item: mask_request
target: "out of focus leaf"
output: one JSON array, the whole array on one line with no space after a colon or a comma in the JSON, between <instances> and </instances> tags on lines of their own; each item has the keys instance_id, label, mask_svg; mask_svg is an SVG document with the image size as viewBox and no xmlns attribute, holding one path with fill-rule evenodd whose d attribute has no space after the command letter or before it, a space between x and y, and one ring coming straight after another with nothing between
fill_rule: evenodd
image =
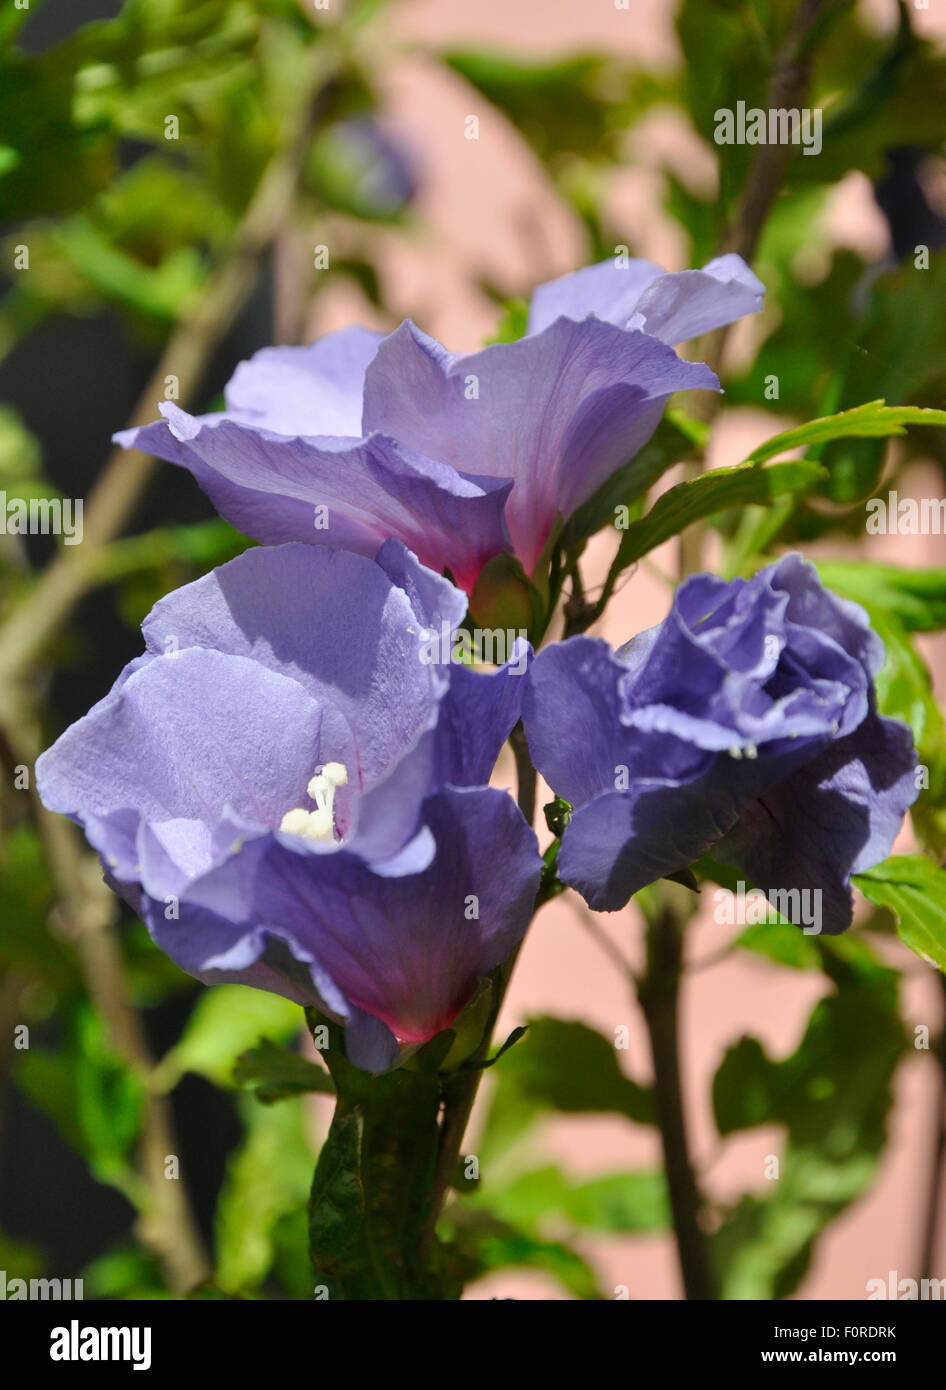
<instances>
[{"instance_id":1,"label":"out of focus leaf","mask_svg":"<svg viewBox=\"0 0 946 1390\"><path fill-rule=\"evenodd\" d=\"M651 1233L667 1229L669 1216L665 1177L659 1169L608 1173L588 1179L577 1179L551 1165L541 1169L527 1171L501 1186L486 1181L473 1200L515 1226L539 1232L548 1232L550 1223L560 1225L563 1221L574 1228L613 1233Z\"/></svg>"},{"instance_id":2,"label":"out of focus leaf","mask_svg":"<svg viewBox=\"0 0 946 1390\"><path fill-rule=\"evenodd\" d=\"M72 1077L79 1119L91 1157L90 1167L94 1175L124 1186L131 1167L134 1144L140 1128L145 1099L143 1082L111 1050L102 1019L91 1007L81 1007L77 1013L78 1049Z\"/></svg>"},{"instance_id":3,"label":"out of focus leaf","mask_svg":"<svg viewBox=\"0 0 946 1390\"><path fill-rule=\"evenodd\" d=\"M584 1258L562 1242L543 1239L499 1219L484 1211L465 1210L453 1213L444 1224L449 1229L456 1246L467 1265L467 1278L506 1268L528 1268L549 1274L579 1300L600 1300L604 1297L592 1269Z\"/></svg>"},{"instance_id":4,"label":"out of focus leaf","mask_svg":"<svg viewBox=\"0 0 946 1390\"><path fill-rule=\"evenodd\" d=\"M17 1278L28 1280L41 1274L44 1264L42 1255L38 1249L32 1245L14 1240L0 1230L0 1266L6 1273L7 1281Z\"/></svg>"},{"instance_id":5,"label":"out of focus leaf","mask_svg":"<svg viewBox=\"0 0 946 1390\"><path fill-rule=\"evenodd\" d=\"M260 1287L275 1258L274 1229L287 1213L304 1211L313 1161L304 1133L302 1109L298 1101L267 1108L248 1101L241 1106L247 1136L230 1160L215 1214L216 1284L232 1296Z\"/></svg>"},{"instance_id":6,"label":"out of focus leaf","mask_svg":"<svg viewBox=\"0 0 946 1390\"><path fill-rule=\"evenodd\" d=\"M0 197L5 219L13 220L74 210L106 185L115 168L114 142L103 122L75 123L71 107L73 86L77 65L73 55L55 50L41 59L31 61L15 50L0 48L0 123L6 154L0 174Z\"/></svg>"},{"instance_id":7,"label":"out of focus leaf","mask_svg":"<svg viewBox=\"0 0 946 1390\"><path fill-rule=\"evenodd\" d=\"M235 1083L253 1085L255 1097L264 1103L270 1103L301 1094L315 1092L335 1094L335 1087L330 1076L324 1069L293 1052L264 1039L260 1044L239 1056L233 1074Z\"/></svg>"},{"instance_id":8,"label":"out of focus leaf","mask_svg":"<svg viewBox=\"0 0 946 1390\"><path fill-rule=\"evenodd\" d=\"M160 1269L156 1261L137 1246L126 1245L101 1255L82 1270L84 1297L88 1299L122 1299L131 1300L173 1297L163 1284Z\"/></svg>"},{"instance_id":9,"label":"out of focus leaf","mask_svg":"<svg viewBox=\"0 0 946 1390\"><path fill-rule=\"evenodd\" d=\"M505 1152L543 1112L584 1113L615 1113L644 1125L653 1122L652 1093L625 1076L619 1065L618 1053L612 1042L583 1023L545 1017L529 1020L528 1031L520 1043L505 1055L494 1071L499 1083L493 1096L479 1151L484 1164Z\"/></svg>"},{"instance_id":10,"label":"out of focus leaf","mask_svg":"<svg viewBox=\"0 0 946 1390\"><path fill-rule=\"evenodd\" d=\"M598 157L617 156L618 140L626 127L629 108L631 78L610 61L596 56L570 57L549 63L485 51L449 52L443 60L506 114L545 161L564 152L594 152Z\"/></svg>"},{"instance_id":11,"label":"out of focus leaf","mask_svg":"<svg viewBox=\"0 0 946 1390\"><path fill-rule=\"evenodd\" d=\"M216 519L187 526L169 526L113 541L100 549L89 565L98 582L109 583L146 570L170 566L179 568L182 562L205 570L223 563L248 547L246 541L225 522Z\"/></svg>"},{"instance_id":12,"label":"out of focus leaf","mask_svg":"<svg viewBox=\"0 0 946 1390\"><path fill-rule=\"evenodd\" d=\"M880 609L890 614L908 631L934 631L946 627L946 568L921 568L911 569L869 561L818 561L818 570L825 585L846 597L859 602L869 609Z\"/></svg>"},{"instance_id":13,"label":"out of focus leaf","mask_svg":"<svg viewBox=\"0 0 946 1390\"><path fill-rule=\"evenodd\" d=\"M910 811L913 823L925 846L938 855L946 849L946 722L934 692L929 669L910 637L912 631L932 631L946 626L946 570L928 569L911 570L865 562L836 562L819 563L819 572L825 583L845 597L859 601L868 611L874 628L885 644L885 663L876 680L878 703L882 714L905 721L912 730L921 766L926 769L927 782Z\"/></svg>"},{"instance_id":14,"label":"out of focus leaf","mask_svg":"<svg viewBox=\"0 0 946 1390\"><path fill-rule=\"evenodd\" d=\"M133 1199L137 1191L131 1155L139 1131L144 1105L144 1083L111 1050L100 1015L84 1001L74 1008L64 1046L54 1052L33 1047L19 1055L14 1073L15 1082L37 1107L53 1117L65 1137L87 1160L92 1174L100 1181L114 1184Z\"/></svg>"},{"instance_id":15,"label":"out of focus leaf","mask_svg":"<svg viewBox=\"0 0 946 1390\"><path fill-rule=\"evenodd\" d=\"M73 950L49 932L48 921L56 896L37 833L31 825L21 825L6 834L0 846L0 966L6 972L20 976L26 981L43 983L58 991L67 991L78 982L78 971Z\"/></svg>"},{"instance_id":16,"label":"out of focus leaf","mask_svg":"<svg viewBox=\"0 0 946 1390\"><path fill-rule=\"evenodd\" d=\"M885 664L876 679L878 704L883 714L905 721L912 730L918 753L919 764L927 769L929 786L921 790L911 809L911 819L924 844L939 855L946 849L946 722L933 690L929 669L912 642L909 634L896 619L878 609L870 608L872 624L885 644Z\"/></svg>"},{"instance_id":17,"label":"out of focus leaf","mask_svg":"<svg viewBox=\"0 0 946 1390\"><path fill-rule=\"evenodd\" d=\"M41 461L40 443L23 422L17 412L7 405L0 405L0 480L8 491L11 483L17 483L22 479L34 477L39 469Z\"/></svg>"},{"instance_id":18,"label":"out of focus leaf","mask_svg":"<svg viewBox=\"0 0 946 1390\"><path fill-rule=\"evenodd\" d=\"M836 989L816 1005L797 1051L779 1062L771 1059L756 1039L744 1038L729 1048L713 1082L714 1112L722 1135L768 1123L785 1127L788 1141L766 1195L747 1194L726 1215L713 1241L723 1298L785 1298L805 1276L816 1236L872 1182L885 1144L894 1073L907 1045L898 1007L897 975L877 961L863 942L845 939L823 944L823 965Z\"/></svg>"},{"instance_id":19,"label":"out of focus leaf","mask_svg":"<svg viewBox=\"0 0 946 1390\"><path fill-rule=\"evenodd\" d=\"M75 271L98 292L125 308L150 318L172 322L185 315L203 281L203 265L200 257L192 247L183 247L173 252L158 267L147 267L112 243L91 220L83 216L76 216L64 224L57 237L58 249Z\"/></svg>"},{"instance_id":20,"label":"out of focus leaf","mask_svg":"<svg viewBox=\"0 0 946 1390\"><path fill-rule=\"evenodd\" d=\"M819 969L820 957L817 948L809 936L790 923L773 922L754 924L746 927L736 939L735 945L767 958L776 963L796 969Z\"/></svg>"},{"instance_id":21,"label":"out of focus leaf","mask_svg":"<svg viewBox=\"0 0 946 1390\"><path fill-rule=\"evenodd\" d=\"M524 336L527 329L529 306L527 301L521 298L508 301L504 304L502 316L494 334L486 340L487 344L496 343L506 343L518 340Z\"/></svg>"},{"instance_id":22,"label":"out of focus leaf","mask_svg":"<svg viewBox=\"0 0 946 1390\"><path fill-rule=\"evenodd\" d=\"M171 1090L187 1071L197 1072L221 1086L232 1086L234 1069L239 1057L263 1038L286 1043L303 1027L303 1019L299 1006L277 995L243 985L225 984L206 989L191 1015L181 1039L162 1059L154 1073L154 1084L165 1090Z\"/></svg>"},{"instance_id":23,"label":"out of focus leaf","mask_svg":"<svg viewBox=\"0 0 946 1390\"><path fill-rule=\"evenodd\" d=\"M921 855L893 856L865 872L853 876L853 881L866 898L877 906L888 908L895 914L899 936L910 949L939 970L946 971L946 870Z\"/></svg>"}]
</instances>

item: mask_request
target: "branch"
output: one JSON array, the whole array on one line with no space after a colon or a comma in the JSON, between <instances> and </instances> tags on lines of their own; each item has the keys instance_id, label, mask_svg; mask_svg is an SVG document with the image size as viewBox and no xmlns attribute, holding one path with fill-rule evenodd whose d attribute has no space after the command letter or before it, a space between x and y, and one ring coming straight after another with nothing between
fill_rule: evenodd
<instances>
[{"instance_id":1,"label":"branch","mask_svg":"<svg viewBox=\"0 0 946 1390\"><path fill-rule=\"evenodd\" d=\"M754 255L764 226L782 183L792 152L788 144L773 143L758 146L745 183L737 215L720 249L721 253L734 251L749 261ZM802 0L785 40L777 55L767 93L767 109L799 109L803 106L809 83L814 41L826 20L830 18L829 10L836 0Z\"/></svg>"},{"instance_id":2,"label":"branch","mask_svg":"<svg viewBox=\"0 0 946 1390\"><path fill-rule=\"evenodd\" d=\"M139 1214L138 1233L144 1245L159 1259L170 1287L182 1295L209 1277L210 1265L197 1229L183 1182L166 1177L165 1158L178 1152L169 1103L147 1085L154 1066L138 1016L125 995L121 954L113 929L117 902L104 883L96 856L84 853L76 828L65 818L45 810L31 784L32 808L57 891L57 911L62 935L76 946L88 995L104 1020L112 1051L145 1083L145 1111L139 1143L138 1163L146 1196ZM32 731L19 745L16 756L31 763L38 750Z\"/></svg>"},{"instance_id":3,"label":"branch","mask_svg":"<svg viewBox=\"0 0 946 1390\"><path fill-rule=\"evenodd\" d=\"M677 910L675 885L660 884L662 902L647 927L647 963L644 975L638 983L638 995L649 1033L654 1069L654 1094L676 1242L686 1298L690 1300L710 1300L717 1297L708 1241L700 1221L704 1201L697 1185L689 1152L679 1059L679 991L683 956L684 916Z\"/></svg>"},{"instance_id":4,"label":"branch","mask_svg":"<svg viewBox=\"0 0 946 1390\"><path fill-rule=\"evenodd\" d=\"M935 1055L938 1066L935 1106L936 1117L933 1141L933 1151L923 1237L923 1245L920 1265L922 1277L932 1278L936 1255L936 1243L946 1181L946 1029L937 1040ZM944 1003L946 1003L946 976L938 976Z\"/></svg>"},{"instance_id":5,"label":"branch","mask_svg":"<svg viewBox=\"0 0 946 1390\"><path fill-rule=\"evenodd\" d=\"M175 330L128 423L133 428L153 421L168 375L176 375L182 384L181 403L192 402L209 360L252 289L260 258L285 225L293 204L314 121L333 84L325 75L325 57L314 47L306 81L301 84L296 134L272 157L238 227L224 259L200 295L194 313ZM21 683L92 581L96 551L122 529L152 473L155 460L141 451L116 447L110 454L85 507L83 545L62 549L0 631L0 718L17 703L12 689Z\"/></svg>"},{"instance_id":6,"label":"branch","mask_svg":"<svg viewBox=\"0 0 946 1390\"><path fill-rule=\"evenodd\" d=\"M776 199L792 154L791 146L775 143L758 146L743 187L741 199L735 217L716 253L735 252L751 263L769 214ZM830 10L837 0L802 0L785 40L776 57L767 92L767 109L801 109L808 90L814 42L826 22L831 18ZM697 524L680 535L678 568L681 579L703 568L703 527ZM731 324L708 333L699 341L694 356L719 373ZM709 423L721 407L721 398L713 392L697 393L691 411L698 418ZM684 481L699 476L703 466L701 459L685 464Z\"/></svg>"}]
</instances>

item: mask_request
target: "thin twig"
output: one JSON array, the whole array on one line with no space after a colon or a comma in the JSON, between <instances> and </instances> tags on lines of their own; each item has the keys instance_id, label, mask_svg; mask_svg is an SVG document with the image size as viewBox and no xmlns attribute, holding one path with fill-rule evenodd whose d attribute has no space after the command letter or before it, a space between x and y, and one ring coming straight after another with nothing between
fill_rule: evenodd
<instances>
[{"instance_id":1,"label":"thin twig","mask_svg":"<svg viewBox=\"0 0 946 1390\"><path fill-rule=\"evenodd\" d=\"M778 194L793 152L787 144L775 143L758 146L744 184L737 212L718 248L718 255L733 251L751 263L764 227ZM814 41L836 0L803 0L775 60L767 92L767 109L802 109L808 89ZM680 534L678 566L681 577L703 570L703 528L696 524ZM693 356L719 373L732 324L706 334L697 342ZM701 392L694 397L691 413L708 424L722 406L722 398L715 392ZM704 466L702 458L684 463L684 482L699 476Z\"/></svg>"},{"instance_id":2,"label":"thin twig","mask_svg":"<svg viewBox=\"0 0 946 1390\"><path fill-rule=\"evenodd\" d=\"M209 1276L210 1265L195 1223L184 1182L167 1177L167 1159L178 1153L168 1100L147 1087L153 1063L138 1016L126 996L121 955L114 931L117 901L104 883L96 856L84 852L78 833L65 818L45 810L31 783L31 805L53 879L57 886L57 915L61 933L76 948L88 994L104 1022L112 1050L143 1083L145 1100L138 1159L145 1199L139 1214L138 1231L143 1244L159 1259L171 1290L184 1294ZM32 762L36 752L35 735L21 731L17 753L24 762Z\"/></svg>"},{"instance_id":3,"label":"thin twig","mask_svg":"<svg viewBox=\"0 0 946 1390\"><path fill-rule=\"evenodd\" d=\"M178 377L181 403L190 403L198 391L207 363L253 287L260 258L285 225L293 204L318 105L332 84L325 76L325 61L317 46L312 53L308 79L300 88L300 113L297 132L271 159L222 262L200 296L194 312L175 330L128 423L131 428L153 421L169 375ZM0 631L0 715L17 712L17 688L88 587L96 551L121 529L134 508L153 470L155 460L140 450L113 449L84 509L83 545L62 549Z\"/></svg>"},{"instance_id":4,"label":"thin twig","mask_svg":"<svg viewBox=\"0 0 946 1390\"><path fill-rule=\"evenodd\" d=\"M576 905L576 915L584 928L626 981L633 983L635 977L632 965L623 955L615 943L601 925L592 911L580 901Z\"/></svg>"},{"instance_id":5,"label":"thin twig","mask_svg":"<svg viewBox=\"0 0 946 1390\"><path fill-rule=\"evenodd\" d=\"M936 1255L936 1244L946 1192L946 1027L938 1039L935 1056L939 1065L936 1089L935 1108L936 1116L926 1215L923 1231L923 1242L920 1266L923 1278L933 1278ZM946 1005L946 977L941 972L938 977L943 1000Z\"/></svg>"}]
</instances>

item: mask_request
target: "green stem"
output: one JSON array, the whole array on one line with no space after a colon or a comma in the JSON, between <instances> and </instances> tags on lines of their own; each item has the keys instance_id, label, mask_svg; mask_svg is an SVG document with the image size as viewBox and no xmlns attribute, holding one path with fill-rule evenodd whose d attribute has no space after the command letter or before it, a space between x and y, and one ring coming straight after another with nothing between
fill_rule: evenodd
<instances>
[{"instance_id":1,"label":"green stem","mask_svg":"<svg viewBox=\"0 0 946 1390\"><path fill-rule=\"evenodd\" d=\"M686 1299L709 1300L717 1297L708 1241L700 1221L703 1201L697 1185L689 1153L679 1055L679 990L682 970L685 915L677 901L675 885L660 884L661 902L648 925L646 942L647 954L645 974L638 983L638 995L648 1030L653 1061L655 1102L676 1241Z\"/></svg>"},{"instance_id":2,"label":"green stem","mask_svg":"<svg viewBox=\"0 0 946 1390\"><path fill-rule=\"evenodd\" d=\"M470 1119L483 1072L482 1064L489 1055L494 1029L521 946L521 942L493 980L493 1003L480 1045L471 1061L473 1065L449 1079L445 1085L439 1149L430 1211L419 1245L422 1255L430 1248L439 1216L456 1169L464 1136ZM517 767L517 797L519 808L530 825L534 823L537 775L531 760L522 725L518 724L509 737Z\"/></svg>"}]
</instances>

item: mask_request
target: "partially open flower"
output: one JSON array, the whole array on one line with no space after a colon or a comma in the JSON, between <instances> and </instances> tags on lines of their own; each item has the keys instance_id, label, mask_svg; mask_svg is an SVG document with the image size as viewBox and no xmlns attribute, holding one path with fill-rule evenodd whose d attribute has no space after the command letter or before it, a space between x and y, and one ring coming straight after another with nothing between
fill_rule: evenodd
<instances>
[{"instance_id":1,"label":"partially open flower","mask_svg":"<svg viewBox=\"0 0 946 1390\"><path fill-rule=\"evenodd\" d=\"M815 568L790 554L744 581L696 575L678 589L668 618L615 653L600 639L578 637L540 652L532 668L522 711L532 757L554 791L574 807L558 856L559 874L597 909L616 910L644 885L685 868L706 852L746 873L764 891L819 891L819 930L835 934L849 926L852 910L850 876L884 859L916 794L914 741L905 725L877 714L872 681L883 663L883 648L863 609L823 589Z\"/></svg>"},{"instance_id":2,"label":"partially open flower","mask_svg":"<svg viewBox=\"0 0 946 1390\"><path fill-rule=\"evenodd\" d=\"M221 514L242 532L267 545L294 540L373 553L386 537L399 537L428 567L449 572L468 593L488 560L510 550L531 574L559 518L566 519L647 443L674 391L720 386L709 367L680 359L670 345L760 308L763 287L738 257L727 256L701 270L669 275L645 261L605 262L538 289L528 337L465 355L453 355L408 320L387 337L356 327L330 335L309 346L265 349L241 364L227 388L225 412L194 418L170 403L160 406L165 420L115 436L120 441L189 468Z\"/></svg>"}]
</instances>

